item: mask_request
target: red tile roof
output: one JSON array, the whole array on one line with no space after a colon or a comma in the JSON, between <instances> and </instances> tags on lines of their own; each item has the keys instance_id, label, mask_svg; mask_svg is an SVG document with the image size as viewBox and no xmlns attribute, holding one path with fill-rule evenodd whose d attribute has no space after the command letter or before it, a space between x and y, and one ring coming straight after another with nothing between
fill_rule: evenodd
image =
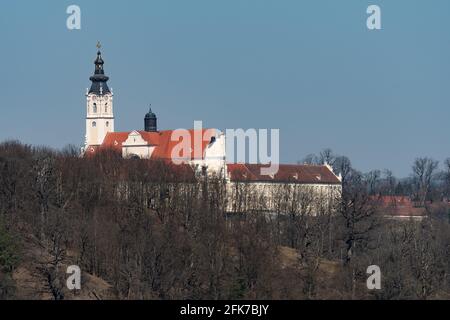
<instances>
[{"instance_id":1,"label":"red tile roof","mask_svg":"<svg viewBox=\"0 0 450 320\"><path fill-rule=\"evenodd\" d=\"M122 144L127 140L130 133L131 132L109 132L111 133L107 133L101 146L101 148L107 148L116 150L122 152Z\"/></svg>"},{"instance_id":2,"label":"red tile roof","mask_svg":"<svg viewBox=\"0 0 450 320\"><path fill-rule=\"evenodd\" d=\"M414 203L409 197L405 196L374 196L373 199L379 203L383 214L390 216L412 217L413 216L425 216L426 212L425 208L417 207Z\"/></svg>"},{"instance_id":3,"label":"red tile roof","mask_svg":"<svg viewBox=\"0 0 450 320\"><path fill-rule=\"evenodd\" d=\"M261 175L261 168L268 167L268 165L254 164L226 164L231 181L250 182L285 182L303 184L335 184L340 186L341 182L337 176L325 165L290 165L280 164L279 167L278 173L273 176Z\"/></svg>"},{"instance_id":4,"label":"red tile roof","mask_svg":"<svg viewBox=\"0 0 450 320\"><path fill-rule=\"evenodd\" d=\"M137 131L148 144L155 147L151 157L153 159L172 159L172 152L179 143L183 141L182 137L175 141L172 141L172 135L175 130L167 130L163 131L155 132ZM186 157L186 160L203 159L205 155L205 151L210 142L211 133L213 129L208 129L196 130L192 129L190 130L186 130L191 137L190 154L186 155L176 155ZM122 153L122 145L127 140L129 135L132 132L109 132L106 136L101 146L91 146L87 148L88 154L93 153L99 149L111 149ZM195 142L196 133L201 137L201 143L198 144L198 150L195 150L196 143ZM206 140L202 140L204 136Z\"/></svg>"}]
</instances>

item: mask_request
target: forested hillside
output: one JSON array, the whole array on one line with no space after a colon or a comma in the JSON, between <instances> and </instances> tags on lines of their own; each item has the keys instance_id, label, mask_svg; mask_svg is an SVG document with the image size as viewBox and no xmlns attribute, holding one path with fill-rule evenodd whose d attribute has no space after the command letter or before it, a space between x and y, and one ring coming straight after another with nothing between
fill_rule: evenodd
<instances>
[{"instance_id":1,"label":"forested hillside","mask_svg":"<svg viewBox=\"0 0 450 320\"><path fill-rule=\"evenodd\" d=\"M218 179L195 176L188 168L171 166L161 162L134 159L127 160L114 153L104 152L91 157L80 158L77 149L68 147L61 151L31 147L15 142L0 143L0 299L423 299L450 299L450 228L448 207L430 205L434 203L445 203L447 188L445 172L437 172L430 158L414 164L411 179L401 180L376 172L363 174L353 169L348 159L331 157L329 151L321 157L310 156L309 162L331 162L337 171L343 174L343 195L334 208L324 208L311 216L302 194L293 200L280 193L278 200L280 211L269 214L258 209L232 214L225 212L226 202L224 183ZM383 210L375 196L403 194L414 197L427 213L422 220L401 220L383 218ZM66 267L77 264L82 269L82 290L70 292L66 286ZM378 265L382 273L382 289L370 291L366 286L368 265ZM266 199L253 197L256 209Z\"/></svg>"}]
</instances>

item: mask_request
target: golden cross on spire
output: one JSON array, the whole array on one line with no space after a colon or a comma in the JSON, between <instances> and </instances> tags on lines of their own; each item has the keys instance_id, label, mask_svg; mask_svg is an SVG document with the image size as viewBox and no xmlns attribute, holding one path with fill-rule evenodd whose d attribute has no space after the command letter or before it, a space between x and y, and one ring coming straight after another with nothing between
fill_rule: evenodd
<instances>
[{"instance_id":1,"label":"golden cross on spire","mask_svg":"<svg viewBox=\"0 0 450 320\"><path fill-rule=\"evenodd\" d=\"M100 51L101 46L102 48L100 41L98 41L96 46Z\"/></svg>"}]
</instances>

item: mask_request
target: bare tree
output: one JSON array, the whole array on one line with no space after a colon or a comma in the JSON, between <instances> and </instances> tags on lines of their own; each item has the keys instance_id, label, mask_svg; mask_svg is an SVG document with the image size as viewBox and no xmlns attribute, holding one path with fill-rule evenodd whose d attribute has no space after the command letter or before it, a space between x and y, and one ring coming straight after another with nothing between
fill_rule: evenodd
<instances>
[{"instance_id":1,"label":"bare tree","mask_svg":"<svg viewBox=\"0 0 450 320\"><path fill-rule=\"evenodd\" d=\"M430 197L434 175L438 167L438 162L430 158L424 157L426 158L418 158L415 160L412 168L413 172L413 177L415 185L415 198L418 203L418 205L424 207L426 203L426 201L430 199Z\"/></svg>"},{"instance_id":2,"label":"bare tree","mask_svg":"<svg viewBox=\"0 0 450 320\"><path fill-rule=\"evenodd\" d=\"M449 158L444 161L444 164L443 179L444 185L444 194L448 201L449 198L450 200L450 158Z\"/></svg>"},{"instance_id":3,"label":"bare tree","mask_svg":"<svg viewBox=\"0 0 450 320\"><path fill-rule=\"evenodd\" d=\"M359 247L364 251L364 246L370 241L371 233L375 228L377 224L376 209L376 204L367 191L367 183L361 174L353 173L351 179L343 190L342 199L340 209L340 213L343 220L343 237L346 252L344 260L345 264L348 264L351 260L353 258L356 244L359 243Z\"/></svg>"},{"instance_id":4,"label":"bare tree","mask_svg":"<svg viewBox=\"0 0 450 320\"><path fill-rule=\"evenodd\" d=\"M319 163L322 164L328 164L333 167L335 163L336 159L336 157L331 149L327 148L320 152L319 157Z\"/></svg>"},{"instance_id":5,"label":"bare tree","mask_svg":"<svg viewBox=\"0 0 450 320\"><path fill-rule=\"evenodd\" d=\"M333 168L335 173L341 175L342 179L342 183L344 187L346 186L349 179L353 170L352 165L350 159L345 156L340 156L336 158Z\"/></svg>"},{"instance_id":6,"label":"bare tree","mask_svg":"<svg viewBox=\"0 0 450 320\"><path fill-rule=\"evenodd\" d=\"M386 170L383 170L383 180L382 189L380 190L382 194L387 195L394 195L397 184L397 180L394 175L392 171L388 169L384 169Z\"/></svg>"},{"instance_id":7,"label":"bare tree","mask_svg":"<svg viewBox=\"0 0 450 320\"><path fill-rule=\"evenodd\" d=\"M380 188L381 171L379 170L373 170L366 174L365 175L365 179L367 183L368 192L371 196L379 192Z\"/></svg>"}]
</instances>

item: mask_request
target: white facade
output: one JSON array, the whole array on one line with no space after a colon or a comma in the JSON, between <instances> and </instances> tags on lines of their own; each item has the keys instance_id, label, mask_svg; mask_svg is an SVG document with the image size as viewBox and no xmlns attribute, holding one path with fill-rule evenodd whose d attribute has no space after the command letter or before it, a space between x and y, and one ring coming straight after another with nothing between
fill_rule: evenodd
<instances>
[{"instance_id":1,"label":"white facade","mask_svg":"<svg viewBox=\"0 0 450 320\"><path fill-rule=\"evenodd\" d=\"M113 94L110 93L98 95L94 93L88 93L86 96L87 100L86 133L86 146L96 146L101 145L105 137L108 132L114 132L114 124L113 101Z\"/></svg>"},{"instance_id":2,"label":"white facade","mask_svg":"<svg viewBox=\"0 0 450 320\"><path fill-rule=\"evenodd\" d=\"M155 148L154 144L153 146L145 140L143 138L140 133L136 131L130 132L126 141L122 145L122 156L125 158L130 158L137 157L141 159L150 159Z\"/></svg>"},{"instance_id":3,"label":"white facade","mask_svg":"<svg viewBox=\"0 0 450 320\"><path fill-rule=\"evenodd\" d=\"M215 141L207 145L204 151L204 159L192 160L189 163L199 168L206 168L208 173L217 175L220 177L226 177L227 174L226 169L226 143L225 134L215 129Z\"/></svg>"},{"instance_id":4,"label":"white facade","mask_svg":"<svg viewBox=\"0 0 450 320\"><path fill-rule=\"evenodd\" d=\"M272 183L266 182L234 182L227 180L227 194L228 196L227 211L236 213L243 212L256 208L262 211L284 214L290 212L296 212L314 216L324 212L334 211L342 195L342 186L335 184L315 184L311 183L303 184L299 184L288 182L276 182Z\"/></svg>"}]
</instances>

